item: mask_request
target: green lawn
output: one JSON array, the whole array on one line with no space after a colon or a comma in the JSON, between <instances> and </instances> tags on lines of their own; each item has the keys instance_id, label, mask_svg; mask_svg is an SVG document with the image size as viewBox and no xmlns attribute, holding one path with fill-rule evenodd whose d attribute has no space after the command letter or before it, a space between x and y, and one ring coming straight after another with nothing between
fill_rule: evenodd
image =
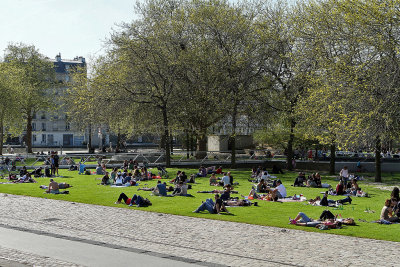
<instances>
[{"instance_id":1,"label":"green lawn","mask_svg":"<svg viewBox=\"0 0 400 267\"><path fill-rule=\"evenodd\" d=\"M140 187L147 186L151 187L155 185L157 181L147 181L141 182L139 187L114 188L98 185L100 176L96 175L79 175L76 171L72 172L62 169L59 173L65 177L56 179L57 182L66 182L73 185L69 195L56 195L44 194L39 185L48 185L49 178L38 178L38 184L0 184L0 192L14 194L57 199L84 203L134 209L125 205L115 205L114 203L121 192L125 192L128 196L139 194L150 199L153 205L146 208L133 208L149 211L172 214L255 224L322 232L321 230L305 227L301 227L288 224L288 217L295 217L300 210L311 217L317 218L325 208L308 205L304 202L296 203L286 203L258 201L259 206L229 208L233 215L219 215L204 213L196 214L192 212L207 198L214 197L210 194L195 193L200 190L211 190L217 188L208 185L208 178L197 179L197 184L193 185L193 189L188 191L195 197L162 197L150 196L150 192L136 191ZM340 213L343 217L352 217L356 219L357 226L351 226L340 229L324 231L326 233L395 241L400 241L400 224L392 225L382 225L374 223L359 222L358 218L368 221L378 220L385 199L390 197L390 191L376 188L377 185L372 183L373 178L367 178L366 181L359 182L360 187L370 194L371 198L353 198L353 203L345 205L343 210L337 210L329 208L334 214ZM312 188L300 188L290 186L297 174L288 172L283 175L278 175L286 187L289 195L302 194L308 198L315 198L324 189ZM241 183L234 189L240 191L238 195L233 194L233 196L247 195L251 187L251 183L247 181L251 174L250 170L231 170L235 181ZM383 179L386 183L380 186L399 185L400 175L384 174ZM337 182L331 177L323 175L323 181L335 186ZM168 169L171 178L178 169ZM197 171L193 170L185 170L188 175ZM365 213L366 209L375 211L375 213ZM330 199L338 199L343 198L331 196Z\"/></svg>"}]
</instances>

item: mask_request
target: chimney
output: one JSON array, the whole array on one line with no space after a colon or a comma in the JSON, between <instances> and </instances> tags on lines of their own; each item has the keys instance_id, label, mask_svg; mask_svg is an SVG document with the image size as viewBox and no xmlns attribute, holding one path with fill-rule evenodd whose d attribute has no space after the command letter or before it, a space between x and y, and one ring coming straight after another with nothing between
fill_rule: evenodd
<instances>
[{"instance_id":1,"label":"chimney","mask_svg":"<svg viewBox=\"0 0 400 267\"><path fill-rule=\"evenodd\" d=\"M57 54L55 58L57 62L60 62L61 60L61 53L58 54L58 56Z\"/></svg>"}]
</instances>

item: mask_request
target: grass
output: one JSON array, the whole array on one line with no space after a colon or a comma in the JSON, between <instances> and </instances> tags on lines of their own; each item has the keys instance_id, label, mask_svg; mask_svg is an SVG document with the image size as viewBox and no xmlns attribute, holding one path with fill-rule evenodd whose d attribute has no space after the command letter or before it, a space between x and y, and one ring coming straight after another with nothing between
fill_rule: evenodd
<instances>
[{"instance_id":1,"label":"grass","mask_svg":"<svg viewBox=\"0 0 400 267\"><path fill-rule=\"evenodd\" d=\"M288 218L296 216L299 211L305 212L310 217L317 218L326 207L319 207L308 205L304 202L285 203L261 201L257 201L259 206L229 208L233 215L219 215L204 213L191 213L207 198L213 198L211 194L195 193L201 190L212 190L217 188L208 184L208 178L199 178L189 192L195 197L161 197L151 196L150 192L136 191L140 186L153 187L157 181L142 181L138 187L115 188L99 185L101 176L95 175L80 175L75 171L59 170L63 178L56 178L56 182L66 182L72 185L69 195L58 195L44 194L42 189L39 189L39 185L48 185L49 178L37 178L38 183L32 184L1 184L0 192L5 193L55 199L122 208L132 208L125 205L115 205L114 203L121 192L125 193L129 196L137 194L150 199L153 205L146 208L133 208L148 211L229 221L287 228L317 232L322 231L314 228L294 226L288 224ZM372 182L373 178L368 178L364 181L359 182L360 187L370 194L371 198L358 198L354 197L351 205L344 205L344 210L337 210L329 208L335 215L339 213L344 217L353 217L356 221L358 226L351 226L327 231L323 233L335 234L400 242L400 224L390 225L382 225L374 223L359 222L358 218L368 221L378 220L385 200L390 197L390 191L376 188L377 185ZM302 194L308 198L315 198L324 189L316 188L300 188L291 186L297 173L287 172L282 175L278 175L287 189L288 195ZM252 184L247 180L252 172L248 170L231 170L235 181L241 183L234 188L240 192L231 196L248 195ZM398 185L400 178L400 174L384 174L382 179L386 182L380 186ZM338 183L333 177L323 175L323 181L334 186ZM168 169L171 177L178 169ZM194 169L183 170L188 174L195 173ZM342 197L329 196L330 199L341 199ZM375 211L375 213L365 213L366 209Z\"/></svg>"}]
</instances>

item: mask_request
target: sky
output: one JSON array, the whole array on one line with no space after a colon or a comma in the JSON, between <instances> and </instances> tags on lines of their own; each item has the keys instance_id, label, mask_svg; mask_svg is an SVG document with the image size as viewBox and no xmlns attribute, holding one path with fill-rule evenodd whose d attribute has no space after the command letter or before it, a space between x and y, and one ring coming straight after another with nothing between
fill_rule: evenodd
<instances>
[{"instance_id":1,"label":"sky","mask_svg":"<svg viewBox=\"0 0 400 267\"><path fill-rule=\"evenodd\" d=\"M44 55L53 58L60 52L63 59L72 59L77 56L84 56L88 61L92 57L100 55L104 53L104 42L110 35L113 28L118 29L117 24L123 22L131 22L135 17L134 8L136 0L0 0L0 57L3 57L5 49L9 43L23 43L33 45Z\"/></svg>"}]
</instances>

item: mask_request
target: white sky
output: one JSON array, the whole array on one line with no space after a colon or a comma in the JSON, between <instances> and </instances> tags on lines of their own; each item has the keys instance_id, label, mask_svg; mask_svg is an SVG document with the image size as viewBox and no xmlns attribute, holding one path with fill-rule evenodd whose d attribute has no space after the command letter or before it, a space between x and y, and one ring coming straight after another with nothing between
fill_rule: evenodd
<instances>
[{"instance_id":1,"label":"white sky","mask_svg":"<svg viewBox=\"0 0 400 267\"><path fill-rule=\"evenodd\" d=\"M135 0L0 0L0 57L4 56L4 50L10 42L22 42L28 44L33 44L43 55L53 58L60 52L63 59L72 59L76 56L82 56L88 59L92 56L103 54L102 50L105 39L109 37L113 27L117 29L116 23L125 22L131 22L134 18L134 10Z\"/></svg>"}]
</instances>

